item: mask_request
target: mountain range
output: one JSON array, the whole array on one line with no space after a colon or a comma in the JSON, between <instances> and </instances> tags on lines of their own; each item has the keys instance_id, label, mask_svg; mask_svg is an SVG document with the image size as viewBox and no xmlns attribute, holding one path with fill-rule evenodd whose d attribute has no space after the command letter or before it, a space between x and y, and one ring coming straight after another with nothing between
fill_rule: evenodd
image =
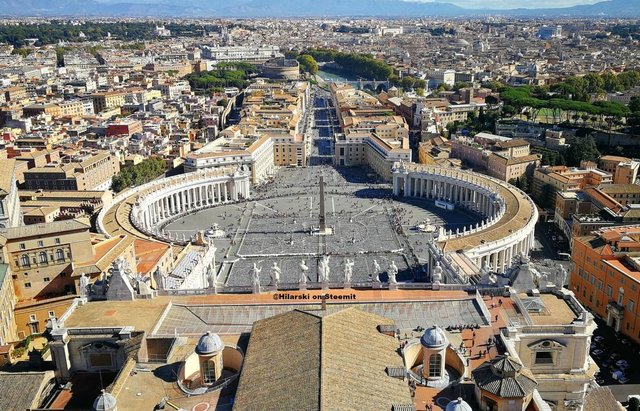
<instances>
[{"instance_id":1,"label":"mountain range","mask_svg":"<svg viewBox=\"0 0 640 411\"><path fill-rule=\"evenodd\" d=\"M518 17L585 17L596 16L617 18L622 17L640 17L640 0L615 0L605 1L590 5L582 5L563 8L494 10L486 9L468 9L444 2L423 2L391 0L237 0L230 2L203 0L183 0L179 2L146 0L0 0L0 16L107 16L122 17L126 16L151 17L225 17L244 18L346 16L414 17L463 17L496 15Z\"/></svg>"}]
</instances>

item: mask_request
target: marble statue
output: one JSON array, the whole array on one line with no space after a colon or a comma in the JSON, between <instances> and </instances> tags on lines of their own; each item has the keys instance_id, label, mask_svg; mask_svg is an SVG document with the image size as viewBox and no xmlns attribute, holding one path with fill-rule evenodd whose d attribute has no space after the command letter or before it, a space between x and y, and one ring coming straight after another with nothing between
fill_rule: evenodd
<instances>
[{"instance_id":1,"label":"marble statue","mask_svg":"<svg viewBox=\"0 0 640 411\"><path fill-rule=\"evenodd\" d=\"M373 263L374 267L374 271L373 280L378 283L380 282L380 277L379 277L381 270L381 268L378 262L374 258Z\"/></svg>"},{"instance_id":2,"label":"marble statue","mask_svg":"<svg viewBox=\"0 0 640 411\"><path fill-rule=\"evenodd\" d=\"M299 267L301 271L300 273L299 282L300 285L306 285L307 281L307 272L309 268L306 264L305 260L301 260Z\"/></svg>"},{"instance_id":3,"label":"marble statue","mask_svg":"<svg viewBox=\"0 0 640 411\"><path fill-rule=\"evenodd\" d=\"M391 284L396 284L397 282L396 277L399 271L394 261L391 261L391 263L387 271L388 275L388 282Z\"/></svg>"},{"instance_id":4,"label":"marble statue","mask_svg":"<svg viewBox=\"0 0 640 411\"><path fill-rule=\"evenodd\" d=\"M556 279L558 288L563 288L566 283L567 277L567 271L563 265L559 265L556 272Z\"/></svg>"},{"instance_id":5,"label":"marble statue","mask_svg":"<svg viewBox=\"0 0 640 411\"><path fill-rule=\"evenodd\" d=\"M271 284L269 285L277 286L280 280L281 270L278 265L277 262L274 262L270 272L271 280Z\"/></svg>"},{"instance_id":6,"label":"marble statue","mask_svg":"<svg viewBox=\"0 0 640 411\"><path fill-rule=\"evenodd\" d=\"M89 280L85 273L82 273L79 280L80 294L81 298L86 298L88 294L88 288Z\"/></svg>"},{"instance_id":7,"label":"marble statue","mask_svg":"<svg viewBox=\"0 0 640 411\"><path fill-rule=\"evenodd\" d=\"M437 261L433 270L432 277L432 282L435 283L440 283L442 282L443 274L443 270L441 266L440 265L439 261Z\"/></svg>"},{"instance_id":8,"label":"marble statue","mask_svg":"<svg viewBox=\"0 0 640 411\"><path fill-rule=\"evenodd\" d=\"M319 265L319 281L322 283L328 283L329 281L329 277L330 271L329 262L330 256L326 255L323 255Z\"/></svg>"},{"instance_id":9,"label":"marble statue","mask_svg":"<svg viewBox=\"0 0 640 411\"><path fill-rule=\"evenodd\" d=\"M253 264L252 273L252 282L255 294L260 292L260 279L259 277L262 270L262 268L258 267L256 262Z\"/></svg>"},{"instance_id":10,"label":"marble statue","mask_svg":"<svg viewBox=\"0 0 640 411\"><path fill-rule=\"evenodd\" d=\"M352 278L354 262L348 258L345 258L344 265L344 282L347 283L351 283L351 278Z\"/></svg>"},{"instance_id":11,"label":"marble statue","mask_svg":"<svg viewBox=\"0 0 640 411\"><path fill-rule=\"evenodd\" d=\"M210 265L208 271L208 287L211 288L215 288L216 278L215 265Z\"/></svg>"}]
</instances>

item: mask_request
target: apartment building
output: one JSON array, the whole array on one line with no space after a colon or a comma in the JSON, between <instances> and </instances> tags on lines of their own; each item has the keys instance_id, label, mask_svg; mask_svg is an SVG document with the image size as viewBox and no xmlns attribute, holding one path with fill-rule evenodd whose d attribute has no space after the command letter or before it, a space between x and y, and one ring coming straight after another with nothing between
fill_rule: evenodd
<instances>
[{"instance_id":1,"label":"apartment building","mask_svg":"<svg viewBox=\"0 0 640 411\"><path fill-rule=\"evenodd\" d=\"M120 172L120 164L117 157L108 152L101 151L95 154L83 153L62 160L68 162L60 164L53 164L42 167L35 167L24 172L25 188L29 190L70 190L81 191L106 190L110 188L112 177Z\"/></svg>"},{"instance_id":2,"label":"apartment building","mask_svg":"<svg viewBox=\"0 0 640 411\"><path fill-rule=\"evenodd\" d=\"M72 276L74 263L92 260L94 256L89 230L90 226L75 220L67 220L50 223L25 226L8 229L0 233L0 243L2 250L0 263L8 264L12 275L17 300L44 299L76 292Z\"/></svg>"},{"instance_id":3,"label":"apartment building","mask_svg":"<svg viewBox=\"0 0 640 411\"><path fill-rule=\"evenodd\" d=\"M350 86L331 84L332 98L338 110L338 115L343 133L336 135L335 142L334 163L339 166L357 166L364 165L369 167L385 180L389 181L392 177L391 169L394 162L400 161L411 162L411 151L409 145L409 128L404 117L394 114L377 99L360 90L356 90Z\"/></svg>"},{"instance_id":4,"label":"apartment building","mask_svg":"<svg viewBox=\"0 0 640 411\"><path fill-rule=\"evenodd\" d=\"M307 160L306 145L301 135L281 134L271 135L270 136L273 142L274 165L279 166L291 166L293 165L303 167L307 165Z\"/></svg>"},{"instance_id":5,"label":"apartment building","mask_svg":"<svg viewBox=\"0 0 640 411\"><path fill-rule=\"evenodd\" d=\"M612 174L613 174L613 184L634 184L638 178L638 173L640 169L640 161L635 160L620 156L606 155L608 156L602 156L598 161L599 168Z\"/></svg>"},{"instance_id":6,"label":"apartment building","mask_svg":"<svg viewBox=\"0 0 640 411\"><path fill-rule=\"evenodd\" d=\"M530 153L530 145L526 140L509 138L486 133L478 133L472 138L458 136L452 139L451 156L459 159L475 168L486 170L487 174L504 181L520 178L524 175L533 175L534 169L540 165L541 155Z\"/></svg>"},{"instance_id":7,"label":"apartment building","mask_svg":"<svg viewBox=\"0 0 640 411\"><path fill-rule=\"evenodd\" d=\"M579 168L575 167L559 166L545 166L538 168L534 171L532 185L532 193L534 197L539 198L545 185L549 185L553 188L554 192L576 190L581 188L599 186L605 184L611 184L613 181L613 174L596 168L591 164L583 163L583 167Z\"/></svg>"},{"instance_id":8,"label":"apartment building","mask_svg":"<svg viewBox=\"0 0 640 411\"><path fill-rule=\"evenodd\" d=\"M11 342L19 341L14 313L14 309L16 302L13 285L11 277L11 272L7 264L0 264L0 347Z\"/></svg>"},{"instance_id":9,"label":"apartment building","mask_svg":"<svg viewBox=\"0 0 640 411\"><path fill-rule=\"evenodd\" d=\"M126 93L121 91L111 91L105 92L95 93L91 95L94 107L94 112L97 113L113 108L117 108L123 106L125 103L125 99Z\"/></svg>"},{"instance_id":10,"label":"apartment building","mask_svg":"<svg viewBox=\"0 0 640 411\"><path fill-rule=\"evenodd\" d=\"M624 334L635 342L640 344L640 320L638 306L640 299L640 233L640 226L631 226L602 228L592 234L574 238L571 258L572 268L569 287L583 305L605 321L617 332Z\"/></svg>"}]
</instances>

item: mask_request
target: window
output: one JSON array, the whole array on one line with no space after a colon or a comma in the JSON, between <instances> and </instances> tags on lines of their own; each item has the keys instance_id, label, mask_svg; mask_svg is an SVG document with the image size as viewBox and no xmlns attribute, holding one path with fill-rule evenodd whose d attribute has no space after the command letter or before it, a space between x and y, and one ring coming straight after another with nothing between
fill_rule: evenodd
<instances>
[{"instance_id":1,"label":"window","mask_svg":"<svg viewBox=\"0 0 640 411\"><path fill-rule=\"evenodd\" d=\"M31 284L30 282L26 282L24 285L25 288L31 288Z\"/></svg>"},{"instance_id":2,"label":"window","mask_svg":"<svg viewBox=\"0 0 640 411\"><path fill-rule=\"evenodd\" d=\"M606 295L610 297L612 296L612 289L611 285L607 285L606 291Z\"/></svg>"},{"instance_id":3,"label":"window","mask_svg":"<svg viewBox=\"0 0 640 411\"><path fill-rule=\"evenodd\" d=\"M622 306L623 304L624 290L623 288L619 288L619 292L618 296L617 303Z\"/></svg>"},{"instance_id":4,"label":"window","mask_svg":"<svg viewBox=\"0 0 640 411\"><path fill-rule=\"evenodd\" d=\"M36 322L37 320L36 315L34 314L30 314L29 318L30 322Z\"/></svg>"},{"instance_id":5,"label":"window","mask_svg":"<svg viewBox=\"0 0 640 411\"><path fill-rule=\"evenodd\" d=\"M19 247L20 247L20 250L25 250L26 248L26 247L25 243L21 243Z\"/></svg>"},{"instance_id":6,"label":"window","mask_svg":"<svg viewBox=\"0 0 640 411\"><path fill-rule=\"evenodd\" d=\"M205 384L209 384L214 383L216 378L215 373L215 363L212 361L207 361L203 362L203 367L202 371L203 377Z\"/></svg>"},{"instance_id":7,"label":"window","mask_svg":"<svg viewBox=\"0 0 640 411\"><path fill-rule=\"evenodd\" d=\"M53 311L49 311L48 314L49 318L55 318L55 312Z\"/></svg>"},{"instance_id":8,"label":"window","mask_svg":"<svg viewBox=\"0 0 640 411\"><path fill-rule=\"evenodd\" d=\"M43 247L44 245L43 241L41 240L40 240L37 242L38 246L39 247Z\"/></svg>"},{"instance_id":9,"label":"window","mask_svg":"<svg viewBox=\"0 0 640 411\"><path fill-rule=\"evenodd\" d=\"M629 300L627 304L627 309L631 312L633 313L634 312L635 304L633 300Z\"/></svg>"},{"instance_id":10,"label":"window","mask_svg":"<svg viewBox=\"0 0 640 411\"><path fill-rule=\"evenodd\" d=\"M429 372L428 376L431 377L440 377L441 369L441 362L442 360L440 355L438 354L432 354L429 359Z\"/></svg>"},{"instance_id":11,"label":"window","mask_svg":"<svg viewBox=\"0 0 640 411\"><path fill-rule=\"evenodd\" d=\"M30 265L30 263L29 256L25 254L21 256L21 265L25 267L29 267Z\"/></svg>"},{"instance_id":12,"label":"window","mask_svg":"<svg viewBox=\"0 0 640 411\"><path fill-rule=\"evenodd\" d=\"M553 353L548 351L537 351L535 354L535 364L553 364Z\"/></svg>"},{"instance_id":13,"label":"window","mask_svg":"<svg viewBox=\"0 0 640 411\"><path fill-rule=\"evenodd\" d=\"M60 244L61 242L60 238L55 238L54 242L56 243L54 244Z\"/></svg>"},{"instance_id":14,"label":"window","mask_svg":"<svg viewBox=\"0 0 640 411\"><path fill-rule=\"evenodd\" d=\"M56 252L56 260L60 261L64 260L64 253L62 249L57 249Z\"/></svg>"},{"instance_id":15,"label":"window","mask_svg":"<svg viewBox=\"0 0 640 411\"><path fill-rule=\"evenodd\" d=\"M44 277L43 280L45 282L49 282L50 281L50 277Z\"/></svg>"},{"instance_id":16,"label":"window","mask_svg":"<svg viewBox=\"0 0 640 411\"><path fill-rule=\"evenodd\" d=\"M40 252L39 255L39 262L43 264L46 264L48 260L47 255L45 252Z\"/></svg>"}]
</instances>

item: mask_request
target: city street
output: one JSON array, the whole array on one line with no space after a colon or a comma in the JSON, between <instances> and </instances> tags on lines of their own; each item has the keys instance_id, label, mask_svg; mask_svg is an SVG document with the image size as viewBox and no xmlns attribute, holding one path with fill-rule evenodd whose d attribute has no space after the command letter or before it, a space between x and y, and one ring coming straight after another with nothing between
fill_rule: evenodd
<instances>
[{"instance_id":1,"label":"city street","mask_svg":"<svg viewBox=\"0 0 640 411\"><path fill-rule=\"evenodd\" d=\"M313 126L305 135L309 144L307 146L309 159L308 164L310 165L331 164L333 160L334 134L339 130L339 123L335 113L335 109L332 105L331 97L329 93L319 88L315 88L316 91L313 104Z\"/></svg>"}]
</instances>

